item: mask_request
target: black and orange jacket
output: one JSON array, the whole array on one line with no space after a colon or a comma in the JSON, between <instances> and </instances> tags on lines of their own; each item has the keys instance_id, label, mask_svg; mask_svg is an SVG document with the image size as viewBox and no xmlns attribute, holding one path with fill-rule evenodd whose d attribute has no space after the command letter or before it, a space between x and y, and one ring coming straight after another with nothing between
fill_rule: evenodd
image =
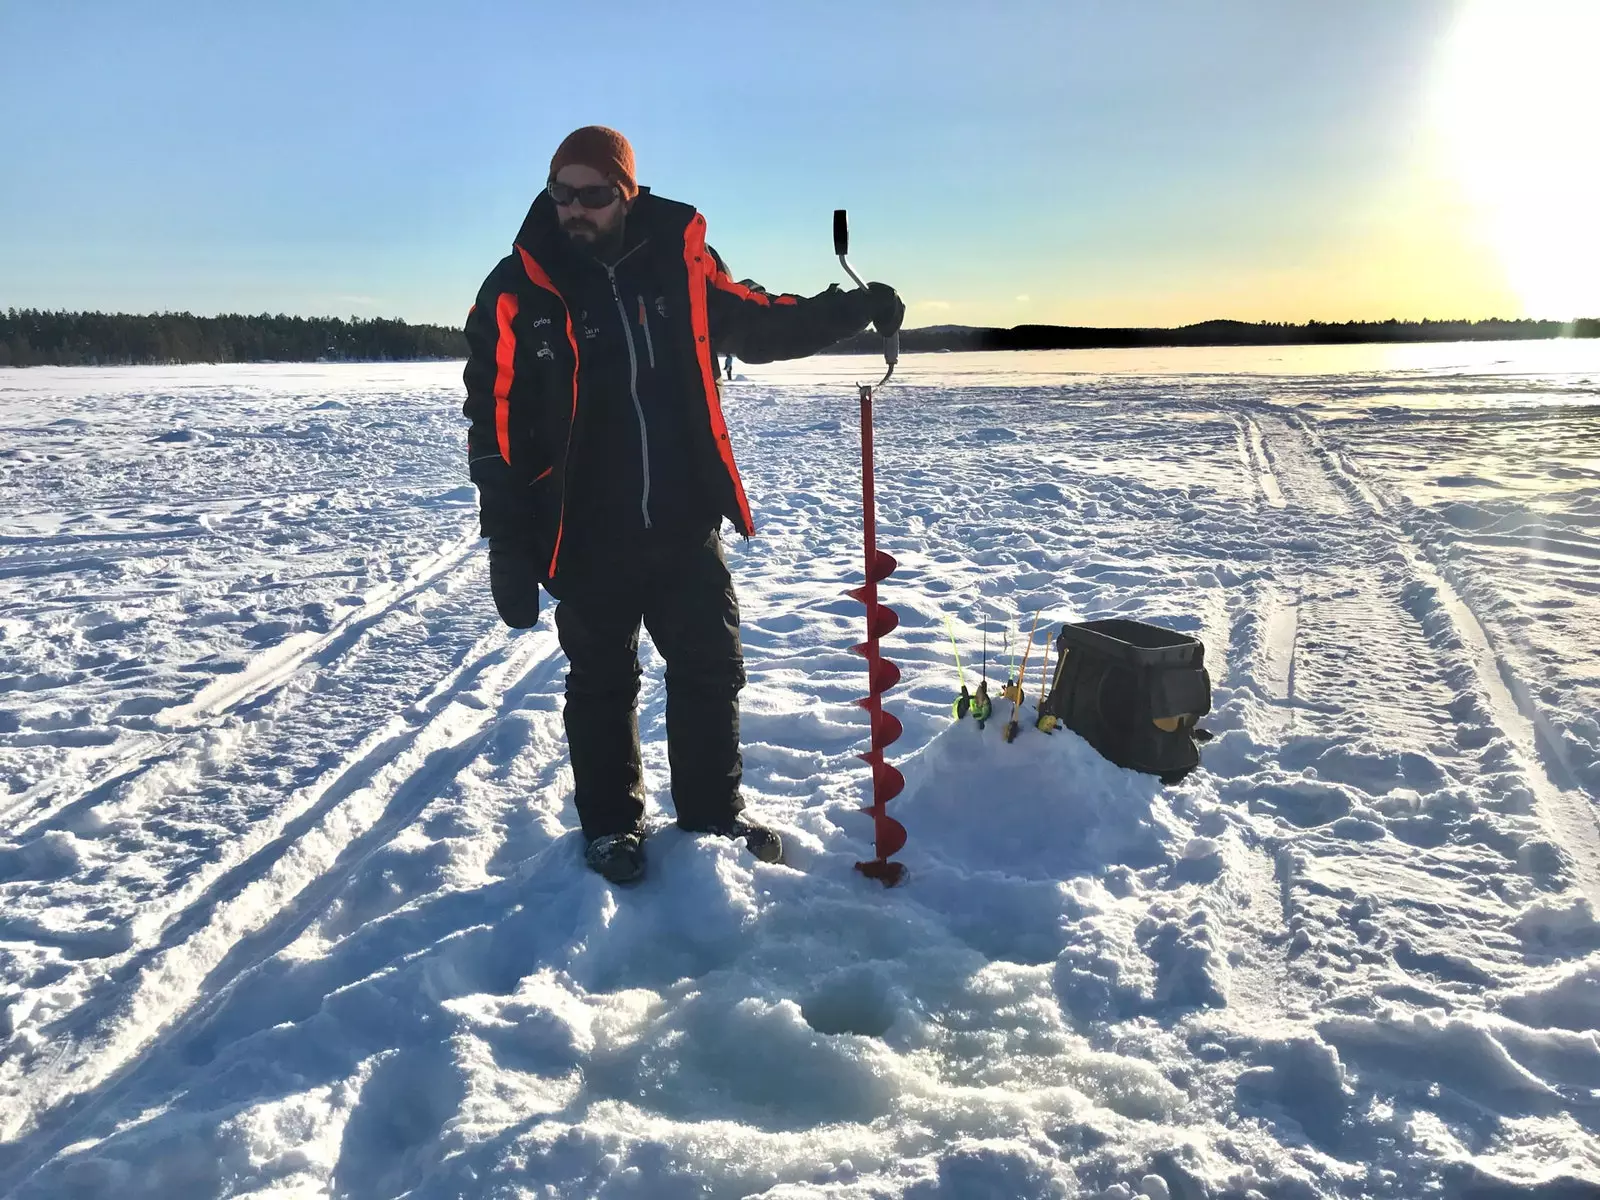
<instances>
[{"instance_id":1,"label":"black and orange jacket","mask_svg":"<svg viewBox=\"0 0 1600 1200\"><path fill-rule=\"evenodd\" d=\"M470 474L479 491L481 533L534 554L547 580L588 541L626 537L634 520L649 526L651 492L671 510L708 515L707 527L726 517L747 537L755 528L722 413L714 351L754 363L808 356L866 327L869 311L864 292L833 289L811 298L766 294L733 281L705 240L705 220L694 208L641 191L628 217L625 252L611 270L571 245L545 192L534 201L510 254L489 273L466 323L470 356L464 373ZM644 499L641 506L607 503L615 495Z\"/></svg>"}]
</instances>

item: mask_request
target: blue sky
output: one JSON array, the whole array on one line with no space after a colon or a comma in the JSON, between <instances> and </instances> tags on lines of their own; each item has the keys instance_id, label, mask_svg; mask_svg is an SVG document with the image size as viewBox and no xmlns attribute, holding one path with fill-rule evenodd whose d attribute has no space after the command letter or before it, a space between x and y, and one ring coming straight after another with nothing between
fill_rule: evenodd
<instances>
[{"instance_id":1,"label":"blue sky","mask_svg":"<svg viewBox=\"0 0 1600 1200\"><path fill-rule=\"evenodd\" d=\"M268 311L378 315L457 323L541 184L555 143L577 124L611 123L634 141L643 184L699 206L732 269L777 289L812 292L842 277L829 251L831 210L850 208L858 269L899 286L912 308L911 323L1170 323L1216 316L1265 319L1516 314L1524 306L1434 154L1439 63L1472 0L964 2L613 4L346 2L142 3L0 0L0 110L11 116L0 189L0 305L120 310Z\"/></svg>"}]
</instances>

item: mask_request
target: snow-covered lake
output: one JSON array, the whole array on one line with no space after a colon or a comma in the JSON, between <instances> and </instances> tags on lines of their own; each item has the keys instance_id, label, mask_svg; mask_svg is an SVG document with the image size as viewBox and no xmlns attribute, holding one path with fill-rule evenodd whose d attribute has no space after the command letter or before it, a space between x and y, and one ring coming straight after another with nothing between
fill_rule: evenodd
<instances>
[{"instance_id":1,"label":"snow-covered lake","mask_svg":"<svg viewBox=\"0 0 1600 1200\"><path fill-rule=\"evenodd\" d=\"M859 641L859 481L854 378L875 376L863 357L745 368L725 402L760 535L728 549L745 613L747 795L789 843L785 867L667 829L652 838L650 879L619 891L582 868L559 719L564 665L549 622L517 635L496 625L465 472L458 364L0 371L0 1195L23 1197L1007 1197L1572 1197L1600 1186L1600 342L911 356L878 403L880 542L902 565L882 590L903 621L885 647L906 673L888 704L903 720L907 886L887 891L852 868L869 853ZM1203 638L1215 688L1203 769L1175 788L1107 765L1074 736L954 724L947 615L972 673L987 622L991 680L1005 631L1038 610L1042 626L1114 614L1153 620ZM650 651L640 719L653 788L666 785L660 666Z\"/></svg>"}]
</instances>

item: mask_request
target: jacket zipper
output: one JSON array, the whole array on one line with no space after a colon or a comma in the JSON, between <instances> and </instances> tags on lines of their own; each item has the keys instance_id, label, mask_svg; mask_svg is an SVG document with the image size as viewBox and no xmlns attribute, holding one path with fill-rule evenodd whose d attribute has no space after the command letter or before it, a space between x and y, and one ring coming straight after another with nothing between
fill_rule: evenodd
<instances>
[{"instance_id":1,"label":"jacket zipper","mask_svg":"<svg viewBox=\"0 0 1600 1200\"><path fill-rule=\"evenodd\" d=\"M638 359L630 321L616 279L616 268L622 260L605 266L624 331L630 362L630 390L638 422L641 447L642 480L641 511L644 528L653 528L649 510L650 482L651 484L647 424L637 389Z\"/></svg>"},{"instance_id":2,"label":"jacket zipper","mask_svg":"<svg viewBox=\"0 0 1600 1200\"><path fill-rule=\"evenodd\" d=\"M642 293L639 297L640 324L644 330L649 364L651 368L655 370L656 364L653 346L653 340L648 319L648 311Z\"/></svg>"}]
</instances>

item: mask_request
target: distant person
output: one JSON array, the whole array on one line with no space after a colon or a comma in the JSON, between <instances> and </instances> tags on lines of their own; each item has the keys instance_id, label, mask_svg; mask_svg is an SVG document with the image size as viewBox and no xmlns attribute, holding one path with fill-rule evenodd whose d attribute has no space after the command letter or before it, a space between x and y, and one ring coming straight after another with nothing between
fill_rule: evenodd
<instances>
[{"instance_id":1,"label":"distant person","mask_svg":"<svg viewBox=\"0 0 1600 1200\"><path fill-rule=\"evenodd\" d=\"M673 803L680 828L741 839L760 860L779 861L783 849L777 833L742 816L738 694L744 682L737 599L719 539L724 516L746 537L755 531L720 406L712 344L753 364L810 355L873 324L885 336L899 328L905 307L892 287L879 283L806 297L764 295L734 282L705 240L705 220L692 206L656 196L636 184L634 150L615 130L589 125L566 137L551 160L547 188L535 198L509 253L490 273L466 322L470 356L465 372L470 474L479 491L481 532L489 539L490 585L499 616L514 629L537 623L540 585L558 599L554 624L569 662L564 719L588 866L615 883L635 881L644 873L644 786L637 723L641 621L666 662L666 720Z\"/></svg>"},{"instance_id":2,"label":"distant person","mask_svg":"<svg viewBox=\"0 0 1600 1200\"><path fill-rule=\"evenodd\" d=\"M733 370L734 356L732 353L728 353L725 358L724 367L725 379L729 381L733 380L734 376Z\"/></svg>"}]
</instances>

